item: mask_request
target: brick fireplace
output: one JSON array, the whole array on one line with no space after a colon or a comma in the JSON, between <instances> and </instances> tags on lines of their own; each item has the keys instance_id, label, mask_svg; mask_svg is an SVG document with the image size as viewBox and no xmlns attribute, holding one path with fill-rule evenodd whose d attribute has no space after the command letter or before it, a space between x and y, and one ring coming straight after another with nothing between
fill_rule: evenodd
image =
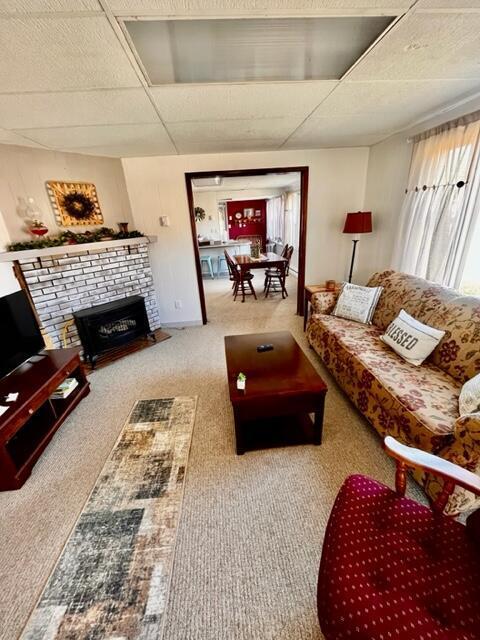
<instances>
[{"instance_id":1,"label":"brick fireplace","mask_svg":"<svg viewBox=\"0 0 480 640\"><path fill-rule=\"evenodd\" d=\"M73 313L77 311L130 296L139 295L144 298L147 315L152 331L160 327L160 322L148 252L149 238L136 238L125 240L119 240L14 253L10 254L12 259L16 260L27 285L42 326L51 338L56 349L62 347L64 334L66 339L66 346L80 345L80 340L73 319Z\"/></svg>"}]
</instances>

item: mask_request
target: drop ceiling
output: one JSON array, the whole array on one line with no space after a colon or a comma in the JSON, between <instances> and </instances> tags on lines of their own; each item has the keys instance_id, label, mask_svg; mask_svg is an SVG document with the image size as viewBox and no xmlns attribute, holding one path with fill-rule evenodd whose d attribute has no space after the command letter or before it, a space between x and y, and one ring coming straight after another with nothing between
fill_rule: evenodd
<instances>
[{"instance_id":1,"label":"drop ceiling","mask_svg":"<svg viewBox=\"0 0 480 640\"><path fill-rule=\"evenodd\" d=\"M480 96L480 0L283 0L106 0L0 0L0 40L2 44L2 63L0 67L0 143L118 157L371 145L467 98ZM343 59L322 73L309 77L300 57L292 58L292 65L277 65L275 80L264 80L271 71L262 63L255 69L255 60L262 60L256 43L242 70L241 56L236 57L235 75L228 76L228 64L215 66L215 57L202 50L197 57L202 69L190 71L183 66L175 84L165 74L156 87L129 32L129 26L186 22L205 21L204 28L215 19L232 27L232 19L272 26L293 23L297 30L307 19L337 21L341 16L353 23L372 17L384 31L371 45L369 36L357 46L353 60ZM249 81L253 73L262 80L239 82L237 73L245 73ZM221 82L199 82L218 72Z\"/></svg>"}]
</instances>

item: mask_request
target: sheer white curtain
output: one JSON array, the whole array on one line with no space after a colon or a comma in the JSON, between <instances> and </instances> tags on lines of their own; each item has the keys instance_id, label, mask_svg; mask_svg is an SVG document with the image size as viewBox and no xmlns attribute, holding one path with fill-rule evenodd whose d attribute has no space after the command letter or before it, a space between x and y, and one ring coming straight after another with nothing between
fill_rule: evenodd
<instances>
[{"instance_id":1,"label":"sheer white curtain","mask_svg":"<svg viewBox=\"0 0 480 640\"><path fill-rule=\"evenodd\" d=\"M267 222L267 239L278 242L283 242L285 231L285 194L272 198L267 201L267 208L266 212Z\"/></svg>"},{"instance_id":2,"label":"sheer white curtain","mask_svg":"<svg viewBox=\"0 0 480 640\"><path fill-rule=\"evenodd\" d=\"M467 117L421 136L415 140L406 197L401 211L399 236L393 265L400 269L452 287L459 286L470 240L480 209L480 111Z\"/></svg>"}]
</instances>

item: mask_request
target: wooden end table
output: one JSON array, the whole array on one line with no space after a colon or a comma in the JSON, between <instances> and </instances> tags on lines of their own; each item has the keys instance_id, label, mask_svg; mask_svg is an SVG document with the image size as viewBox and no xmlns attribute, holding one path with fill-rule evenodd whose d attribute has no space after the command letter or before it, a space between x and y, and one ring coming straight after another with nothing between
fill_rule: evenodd
<instances>
[{"instance_id":1,"label":"wooden end table","mask_svg":"<svg viewBox=\"0 0 480 640\"><path fill-rule=\"evenodd\" d=\"M321 445L325 396L327 387L289 331L268 333L225 336L225 345L229 390L234 414L237 454L242 455L246 449L281 445L313 443ZM246 391L237 390L237 377L240 372L246 374ZM274 350L258 353L256 347L261 344L273 344ZM309 418L314 413L314 419Z\"/></svg>"}]
</instances>

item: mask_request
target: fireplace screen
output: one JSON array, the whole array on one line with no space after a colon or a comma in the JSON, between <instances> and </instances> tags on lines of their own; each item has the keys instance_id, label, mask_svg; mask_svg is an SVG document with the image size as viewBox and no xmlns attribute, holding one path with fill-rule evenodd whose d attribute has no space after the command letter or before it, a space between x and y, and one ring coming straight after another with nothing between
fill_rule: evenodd
<instances>
[{"instance_id":1,"label":"fireplace screen","mask_svg":"<svg viewBox=\"0 0 480 640\"><path fill-rule=\"evenodd\" d=\"M112 349L120 346L140 337L156 338L150 328L146 312L144 299L140 296L132 296L122 300L116 301L82 310L74 314L74 318L84 351L85 359L94 367L98 356Z\"/></svg>"},{"instance_id":2,"label":"fireplace screen","mask_svg":"<svg viewBox=\"0 0 480 640\"><path fill-rule=\"evenodd\" d=\"M137 327L137 320L134 318L127 318L127 319L110 322L103 324L98 328L98 332L100 336L107 338L114 335L122 334L133 329Z\"/></svg>"}]
</instances>

